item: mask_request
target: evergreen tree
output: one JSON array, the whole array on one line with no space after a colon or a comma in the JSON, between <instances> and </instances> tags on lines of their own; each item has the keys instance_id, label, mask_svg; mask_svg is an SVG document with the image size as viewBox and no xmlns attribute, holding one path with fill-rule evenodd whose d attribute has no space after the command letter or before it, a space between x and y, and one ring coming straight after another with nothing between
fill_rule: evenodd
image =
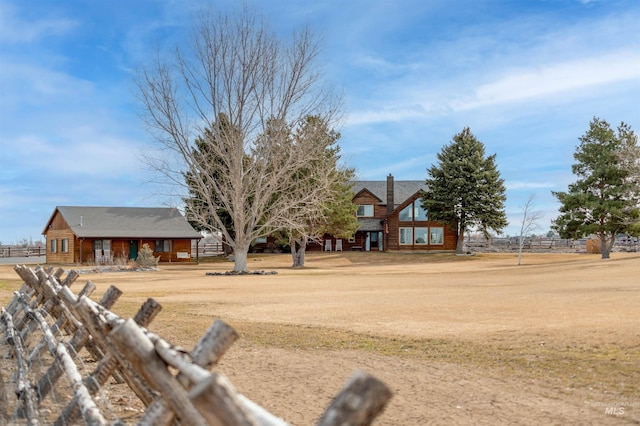
<instances>
[{"instance_id":1,"label":"evergreen tree","mask_svg":"<svg viewBox=\"0 0 640 426\"><path fill-rule=\"evenodd\" d=\"M605 120L594 117L587 132L581 138L573 158L578 162L572 165L572 172L578 179L568 187L568 192L552 192L561 203L560 214L554 221L553 228L564 238L578 238L595 234L599 239L602 258L608 258L618 234L638 234L638 219L640 215L640 157L637 137L628 125L621 123L616 133Z\"/></svg>"},{"instance_id":2,"label":"evergreen tree","mask_svg":"<svg viewBox=\"0 0 640 426\"><path fill-rule=\"evenodd\" d=\"M203 135L196 138L192 150L192 155L202 167L195 167L193 171L188 171L183 174L188 194L184 199L186 216L193 228L199 231L210 231L216 229L226 229L229 235L234 239L233 223L228 211L223 208L219 196L211 184L219 180L220 174L224 172L224 162L222 158L218 158L212 149L210 141L216 138L228 138L232 131L232 127L226 114L221 113L210 129L205 129ZM210 190L203 194L201 182L206 182ZM225 252L230 252L228 244L223 242ZM215 131L217 136L212 135ZM210 213L215 210L215 214Z\"/></svg>"},{"instance_id":3,"label":"evergreen tree","mask_svg":"<svg viewBox=\"0 0 640 426\"><path fill-rule=\"evenodd\" d=\"M330 181L329 188L315 203L315 208L308 204L303 206L294 206L290 213L292 218L302 216L293 210L303 210L304 220L291 222L290 226L284 228L276 234L279 242L290 245L293 261L293 267L304 267L306 246L311 241L321 241L323 235L327 233L339 238L347 238L353 234L359 225L355 213L356 206L352 202L353 194L347 182L354 176L353 170L339 166L340 150L337 144L340 134L329 128L327 122L316 116L308 116L304 124L294 133L293 139L298 141L314 139L313 146L324 147L324 155L308 163L306 168L299 171L299 176L294 183L303 192L309 192L310 188L318 185L320 181Z\"/></svg>"},{"instance_id":4,"label":"evergreen tree","mask_svg":"<svg viewBox=\"0 0 640 426\"><path fill-rule=\"evenodd\" d=\"M495 163L495 154L485 158L485 149L483 143L477 140L468 127L454 137L452 142L441 149L437 156L439 163L428 168L427 190L423 196L422 203L429 215L429 220L442 222L450 225L453 230L457 230L458 238L455 253L463 254L464 234L475 227L489 237L489 229L499 233L508 224L503 204L506 199L504 181L500 176Z\"/></svg>"}]
</instances>

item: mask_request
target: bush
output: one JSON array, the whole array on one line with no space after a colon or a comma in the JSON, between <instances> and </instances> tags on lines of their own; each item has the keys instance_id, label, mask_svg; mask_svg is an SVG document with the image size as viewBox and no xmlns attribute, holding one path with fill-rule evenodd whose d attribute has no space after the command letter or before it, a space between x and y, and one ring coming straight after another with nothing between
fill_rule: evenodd
<instances>
[{"instance_id":1,"label":"bush","mask_svg":"<svg viewBox=\"0 0 640 426\"><path fill-rule=\"evenodd\" d=\"M153 251L148 244L145 243L139 251L138 256L136 260L136 264L141 268L149 268L157 266L160 259L159 255L156 259L153 255Z\"/></svg>"}]
</instances>

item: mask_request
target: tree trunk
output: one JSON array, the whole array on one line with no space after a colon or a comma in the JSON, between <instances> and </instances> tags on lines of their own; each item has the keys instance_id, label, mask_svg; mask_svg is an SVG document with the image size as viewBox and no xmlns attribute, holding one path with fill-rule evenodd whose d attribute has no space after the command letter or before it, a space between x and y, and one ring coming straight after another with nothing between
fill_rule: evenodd
<instances>
[{"instance_id":1,"label":"tree trunk","mask_svg":"<svg viewBox=\"0 0 640 426\"><path fill-rule=\"evenodd\" d=\"M245 248L239 247L237 244L234 251L234 265L233 272L248 272L247 263L247 257L249 246Z\"/></svg>"},{"instance_id":2,"label":"tree trunk","mask_svg":"<svg viewBox=\"0 0 640 426\"><path fill-rule=\"evenodd\" d=\"M460 231L459 231L456 248L456 254L464 254L464 231L462 230Z\"/></svg>"},{"instance_id":3,"label":"tree trunk","mask_svg":"<svg viewBox=\"0 0 640 426\"><path fill-rule=\"evenodd\" d=\"M518 258L518 264L520 267L521 263L522 255L524 244L524 240L521 234L519 241Z\"/></svg>"},{"instance_id":4,"label":"tree trunk","mask_svg":"<svg viewBox=\"0 0 640 426\"><path fill-rule=\"evenodd\" d=\"M599 236L600 240L600 244L602 259L609 259L610 257L610 251L612 247L612 243L611 245L607 240L606 234L602 233ZM615 236L611 237L615 239Z\"/></svg>"},{"instance_id":5,"label":"tree trunk","mask_svg":"<svg viewBox=\"0 0 640 426\"><path fill-rule=\"evenodd\" d=\"M293 259L293 263L292 267L296 268L300 268L304 267L306 248L306 244L307 240L305 236L300 239L297 239L292 241L290 245L291 247L291 251Z\"/></svg>"}]
</instances>

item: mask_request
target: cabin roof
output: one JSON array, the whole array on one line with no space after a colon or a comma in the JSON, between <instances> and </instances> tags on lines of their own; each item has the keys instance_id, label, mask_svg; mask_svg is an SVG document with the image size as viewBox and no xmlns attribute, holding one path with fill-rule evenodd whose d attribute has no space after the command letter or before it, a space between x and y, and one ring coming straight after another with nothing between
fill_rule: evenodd
<instances>
[{"instance_id":1,"label":"cabin roof","mask_svg":"<svg viewBox=\"0 0 640 426\"><path fill-rule=\"evenodd\" d=\"M203 236L196 231L182 215L177 208L143 207L99 207L77 206L57 206L42 233L46 233L57 212L59 212L74 234L79 238L141 238L174 239L199 239Z\"/></svg>"}]
</instances>

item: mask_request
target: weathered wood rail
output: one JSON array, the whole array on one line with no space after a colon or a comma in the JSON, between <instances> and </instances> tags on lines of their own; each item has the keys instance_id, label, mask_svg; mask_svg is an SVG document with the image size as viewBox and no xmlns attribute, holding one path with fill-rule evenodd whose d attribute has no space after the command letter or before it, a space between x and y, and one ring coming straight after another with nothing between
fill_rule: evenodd
<instances>
[{"instance_id":1,"label":"weathered wood rail","mask_svg":"<svg viewBox=\"0 0 640 426\"><path fill-rule=\"evenodd\" d=\"M155 300L148 299L132 319L123 319L110 310L123 292L111 286L98 303L89 298L96 286L89 281L76 295L69 289L80 276L74 271L57 270L16 266L15 270L24 282L6 307L1 308L0 373L0 424L21 425L53 424L122 425L126 424L149 425L245 425L278 426L288 424L239 393L222 373L211 371L226 351L238 339L238 334L220 319L215 320L190 353L173 346L161 337L150 332L146 328L162 308ZM356 372L320 418L318 425L369 425L384 408L392 394L384 383L363 372ZM143 408L136 416L115 408L115 399L122 398L122 391L110 392L104 388L110 378L113 383L126 387Z\"/></svg>"}]
</instances>

